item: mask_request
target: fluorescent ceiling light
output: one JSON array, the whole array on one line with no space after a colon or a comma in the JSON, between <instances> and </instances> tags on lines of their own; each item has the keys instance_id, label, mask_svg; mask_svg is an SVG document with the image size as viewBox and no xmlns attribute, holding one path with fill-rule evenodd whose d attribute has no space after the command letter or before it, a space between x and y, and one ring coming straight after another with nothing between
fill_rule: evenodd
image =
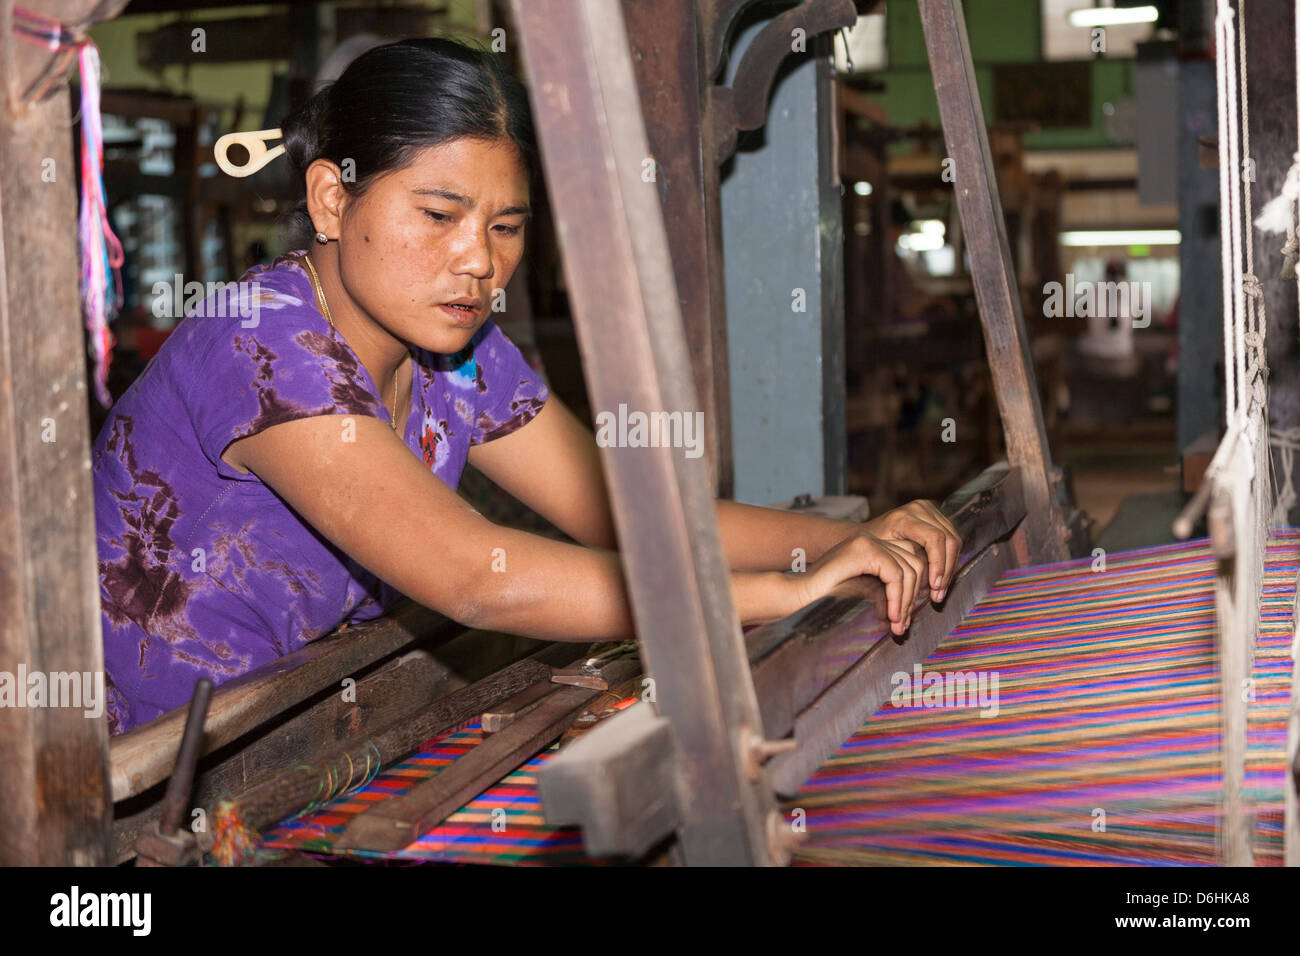
<instances>
[{"instance_id":1,"label":"fluorescent ceiling light","mask_svg":"<svg viewBox=\"0 0 1300 956\"><path fill-rule=\"evenodd\" d=\"M1071 231L1061 233L1060 241L1063 246L1075 247L1150 245L1178 245L1182 239L1179 230L1152 230L1117 230Z\"/></svg>"},{"instance_id":2,"label":"fluorescent ceiling light","mask_svg":"<svg viewBox=\"0 0 1300 956\"><path fill-rule=\"evenodd\" d=\"M945 241L943 236L930 233L911 233L900 236L898 246L904 250L915 252L935 251L944 247Z\"/></svg>"},{"instance_id":3,"label":"fluorescent ceiling light","mask_svg":"<svg viewBox=\"0 0 1300 956\"><path fill-rule=\"evenodd\" d=\"M1068 20L1071 25L1077 27L1099 27L1130 24L1152 23L1158 21L1159 11L1154 5L1135 7L1092 7L1073 10L1068 15Z\"/></svg>"}]
</instances>

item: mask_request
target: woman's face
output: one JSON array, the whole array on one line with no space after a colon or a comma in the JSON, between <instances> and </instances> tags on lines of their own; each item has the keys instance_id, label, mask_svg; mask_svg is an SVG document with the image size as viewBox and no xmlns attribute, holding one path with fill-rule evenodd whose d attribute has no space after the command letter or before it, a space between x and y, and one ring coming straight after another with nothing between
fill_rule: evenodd
<instances>
[{"instance_id":1,"label":"woman's face","mask_svg":"<svg viewBox=\"0 0 1300 956\"><path fill-rule=\"evenodd\" d=\"M338 248L340 277L353 302L397 339L434 352L449 354L461 351L494 311L504 309L504 289L521 260L529 199L528 183L517 148L511 142L459 139L420 151L407 167L378 177L360 197L345 197L341 207Z\"/></svg>"}]
</instances>

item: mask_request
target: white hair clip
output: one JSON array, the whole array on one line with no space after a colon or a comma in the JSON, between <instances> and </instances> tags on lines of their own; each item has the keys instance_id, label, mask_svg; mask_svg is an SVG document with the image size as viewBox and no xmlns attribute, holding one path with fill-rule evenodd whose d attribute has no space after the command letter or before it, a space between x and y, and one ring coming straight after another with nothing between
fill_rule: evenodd
<instances>
[{"instance_id":1,"label":"white hair clip","mask_svg":"<svg viewBox=\"0 0 1300 956\"><path fill-rule=\"evenodd\" d=\"M267 141L282 137L282 131L278 129L239 132L225 134L217 140L214 146L214 157L217 164L224 173L233 177L243 178L254 174L287 150L283 143L272 148L268 148ZM237 166L231 163L227 155L228 148L235 143L242 145L249 155L245 165Z\"/></svg>"}]
</instances>

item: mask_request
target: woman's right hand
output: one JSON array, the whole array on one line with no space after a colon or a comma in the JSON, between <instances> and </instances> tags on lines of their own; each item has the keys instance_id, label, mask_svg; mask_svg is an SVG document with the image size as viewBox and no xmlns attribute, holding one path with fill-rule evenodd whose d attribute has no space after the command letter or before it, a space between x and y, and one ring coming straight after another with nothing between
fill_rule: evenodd
<instances>
[{"instance_id":1,"label":"woman's right hand","mask_svg":"<svg viewBox=\"0 0 1300 956\"><path fill-rule=\"evenodd\" d=\"M910 540L883 540L863 532L843 541L829 550L802 572L789 572L784 575L791 581L797 610L829 593L843 582L865 574L878 577L884 586L887 599L887 615L894 633L901 636L910 627L914 602L920 585L928 581L927 561L924 549Z\"/></svg>"}]
</instances>

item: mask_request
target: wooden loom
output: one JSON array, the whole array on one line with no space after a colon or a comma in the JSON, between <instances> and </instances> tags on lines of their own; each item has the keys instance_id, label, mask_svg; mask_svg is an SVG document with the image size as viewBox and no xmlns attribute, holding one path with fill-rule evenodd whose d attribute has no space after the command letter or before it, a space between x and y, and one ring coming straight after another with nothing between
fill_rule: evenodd
<instances>
[{"instance_id":1,"label":"wooden loom","mask_svg":"<svg viewBox=\"0 0 1300 956\"><path fill-rule=\"evenodd\" d=\"M1010 459L946 503L967 537L961 575L942 609L921 607L906 642L883 639L876 585L849 587L779 623L741 635L732 604L710 499L729 484L727 389L722 301L717 166L734 148L736 130L762 126L769 87L796 27L811 36L853 21L849 0L810 0L778 16L751 46L731 88L715 85L731 29L752 0L665 0L653 13L659 24L671 15L684 29L660 32L637 61L652 80L638 82L629 48L651 16L641 4L620 6L595 0L533 0L515 4L593 406L709 410L713 475L669 449L604 450L644 666L655 678L656 700L612 717L554 761L542 777L549 816L582 824L590 852L635 854L668 837L686 864L774 863L788 856L773 794L792 792L882 700L889 675L923 660L1007 566L1064 560L1086 548L1080 515L1071 511L1048 453L964 24L957 0L919 0L945 134L959 177L958 197ZM342 631L216 691L204 729L195 804L283 779L283 768L316 760L334 767L381 740L399 753L429 734L491 711L511 712L500 733L541 739L518 698L586 656L580 646L553 645L522 660L520 643L471 634L432 612L410 605L376 625ZM29 409L44 406L36 385L80 382L80 333L71 301L38 352L35 331L16 321L19 284L72 273L66 241L61 253L11 277L3 300L1 348L43 357L30 369L0 351L15 388L3 396L0 439L37 467L3 472L16 515L20 576L3 581L20 613L4 624L3 657L56 671L97 667L101 658L88 485L84 472L44 458ZM14 811L0 826L0 861L102 863L127 857L160 814L160 791L181 747L184 708L110 742L104 723L57 712L0 714L0 751L17 772L0 784ZM641 160L652 153L684 183L664 210L639 178ZM12 170L13 134L38 135L48 104L3 124L0 158ZM25 248L13 230L13 204L49 204L51 192L17 197L5 192L6 263ZM480 644L473 669L484 676L466 687L445 652ZM20 547L57 520L49 557ZM656 78L666 89L700 89L700 98L647 96ZM339 700L338 681L359 674L354 701ZM44 123L51 156L67 149ZM86 5L66 2L60 12L70 21ZM266 805L283 814L289 806L278 792ZM59 496L66 487L79 493L68 510ZM566 716L589 698L565 697ZM401 724L417 739L390 742ZM75 433L80 408L62 409Z\"/></svg>"}]
</instances>

